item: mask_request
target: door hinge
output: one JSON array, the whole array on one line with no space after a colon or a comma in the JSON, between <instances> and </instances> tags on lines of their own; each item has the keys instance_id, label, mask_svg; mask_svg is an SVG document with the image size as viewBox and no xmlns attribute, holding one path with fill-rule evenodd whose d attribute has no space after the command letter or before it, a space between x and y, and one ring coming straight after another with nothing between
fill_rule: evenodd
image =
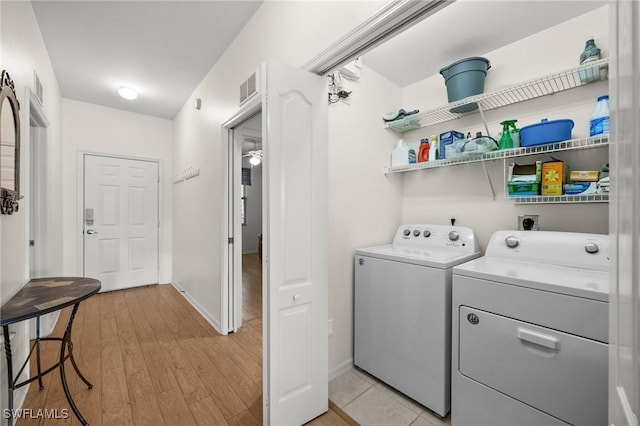
<instances>
[{"instance_id":1,"label":"door hinge","mask_svg":"<svg viewBox=\"0 0 640 426\"><path fill-rule=\"evenodd\" d=\"M29 240L29 247L34 247L35 245L35 240Z\"/></svg>"},{"instance_id":2,"label":"door hinge","mask_svg":"<svg viewBox=\"0 0 640 426\"><path fill-rule=\"evenodd\" d=\"M228 237L228 244L233 244L234 242L234 237Z\"/></svg>"}]
</instances>

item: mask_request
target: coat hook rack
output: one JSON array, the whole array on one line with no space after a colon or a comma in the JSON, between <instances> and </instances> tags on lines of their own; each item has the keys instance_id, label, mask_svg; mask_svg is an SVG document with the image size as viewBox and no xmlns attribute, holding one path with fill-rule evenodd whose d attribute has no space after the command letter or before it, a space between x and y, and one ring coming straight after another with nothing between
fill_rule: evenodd
<instances>
[{"instance_id":1,"label":"coat hook rack","mask_svg":"<svg viewBox=\"0 0 640 426\"><path fill-rule=\"evenodd\" d=\"M199 175L200 171L200 169L195 167L190 166L183 170L179 173L173 176L172 179L174 184L190 179Z\"/></svg>"}]
</instances>

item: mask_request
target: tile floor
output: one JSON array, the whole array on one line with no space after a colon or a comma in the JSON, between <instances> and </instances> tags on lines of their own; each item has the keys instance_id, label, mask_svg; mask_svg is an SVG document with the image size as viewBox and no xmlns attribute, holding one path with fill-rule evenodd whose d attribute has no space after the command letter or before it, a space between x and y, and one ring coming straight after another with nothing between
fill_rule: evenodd
<instances>
[{"instance_id":1,"label":"tile floor","mask_svg":"<svg viewBox=\"0 0 640 426\"><path fill-rule=\"evenodd\" d=\"M450 415L443 419L428 409L357 368L353 367L329 383L329 399L337 405L362 426L450 426Z\"/></svg>"}]
</instances>

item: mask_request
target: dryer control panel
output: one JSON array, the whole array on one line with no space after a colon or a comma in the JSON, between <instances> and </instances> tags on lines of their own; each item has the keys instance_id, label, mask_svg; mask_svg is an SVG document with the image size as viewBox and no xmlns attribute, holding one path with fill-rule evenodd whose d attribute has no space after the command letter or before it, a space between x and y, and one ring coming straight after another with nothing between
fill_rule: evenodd
<instances>
[{"instance_id":1,"label":"dryer control panel","mask_svg":"<svg viewBox=\"0 0 640 426\"><path fill-rule=\"evenodd\" d=\"M407 248L420 250L437 249L445 250L449 249L471 253L479 252L479 246L474 231L470 228L458 226L423 224L404 224L399 227L393 239L393 246L399 248Z\"/></svg>"},{"instance_id":2,"label":"dryer control panel","mask_svg":"<svg viewBox=\"0 0 640 426\"><path fill-rule=\"evenodd\" d=\"M503 230L493 233L486 250L486 257L506 259L594 270L609 271L609 235L549 231L539 231L535 232L508 230Z\"/></svg>"}]
</instances>

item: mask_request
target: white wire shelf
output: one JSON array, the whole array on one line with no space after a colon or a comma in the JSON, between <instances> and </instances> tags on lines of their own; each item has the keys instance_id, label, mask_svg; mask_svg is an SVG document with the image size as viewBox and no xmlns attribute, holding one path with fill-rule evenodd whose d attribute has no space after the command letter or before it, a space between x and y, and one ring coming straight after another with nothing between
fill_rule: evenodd
<instances>
[{"instance_id":1,"label":"white wire shelf","mask_svg":"<svg viewBox=\"0 0 640 426\"><path fill-rule=\"evenodd\" d=\"M591 194L587 195L572 195L550 196L533 196L513 197L509 197L508 200L513 202L516 204L558 204L581 203L604 203L609 201L609 194Z\"/></svg>"},{"instance_id":2,"label":"white wire shelf","mask_svg":"<svg viewBox=\"0 0 640 426\"><path fill-rule=\"evenodd\" d=\"M535 79L491 92L470 97L424 112L409 116L391 123L386 123L384 127L400 132L405 132L411 130L449 121L474 113L478 111L477 104L484 111L490 110L579 87L592 82L607 79L609 58L605 58L581 66Z\"/></svg>"},{"instance_id":3,"label":"white wire shelf","mask_svg":"<svg viewBox=\"0 0 640 426\"><path fill-rule=\"evenodd\" d=\"M575 139L559 142L549 144L494 151L482 154L474 154L448 159L418 163L401 166L386 166L384 170L385 174L405 172L417 170L435 168L491 160L495 160L509 158L571 150L594 148L608 146L609 142L608 134L592 137Z\"/></svg>"}]
</instances>

